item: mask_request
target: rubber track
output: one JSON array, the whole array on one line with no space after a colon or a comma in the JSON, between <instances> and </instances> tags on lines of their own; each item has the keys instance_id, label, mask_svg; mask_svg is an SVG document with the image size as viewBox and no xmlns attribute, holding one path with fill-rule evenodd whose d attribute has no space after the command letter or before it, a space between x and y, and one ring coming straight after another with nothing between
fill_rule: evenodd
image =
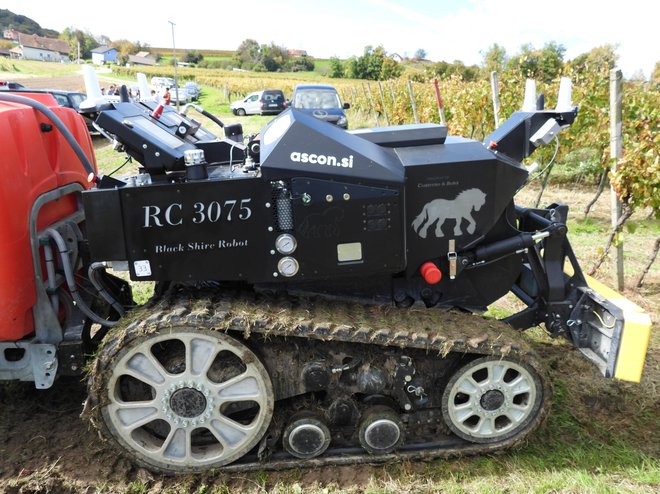
<instances>
[{"instance_id":1,"label":"rubber track","mask_svg":"<svg viewBox=\"0 0 660 494\"><path fill-rule=\"evenodd\" d=\"M409 445L394 453L376 456L370 455L357 448L333 452L330 448L322 457L305 460L289 457L263 462L236 462L218 469L225 471L275 470L302 467L313 467L362 463L380 463L403 460L426 460L451 456L491 453L517 446L543 422L550 409L552 392L548 377L542 365L520 333L501 321L461 312L430 309L402 309L320 300L292 299L284 300L243 292L225 292L184 289L168 291L160 300L134 312L108 334L90 370L89 395L83 414L111 443L115 444L105 427L100 410L106 404L103 389L98 387L104 380L100 373L108 372L111 360L127 341L139 335L171 331L177 328L194 327L224 331L249 340L253 333L271 337L298 338L358 343L403 348L415 348L437 353L440 358L451 352L507 357L527 364L534 368L542 383L543 400L536 418L517 436L497 443L477 444L458 439L436 443Z\"/></svg>"}]
</instances>

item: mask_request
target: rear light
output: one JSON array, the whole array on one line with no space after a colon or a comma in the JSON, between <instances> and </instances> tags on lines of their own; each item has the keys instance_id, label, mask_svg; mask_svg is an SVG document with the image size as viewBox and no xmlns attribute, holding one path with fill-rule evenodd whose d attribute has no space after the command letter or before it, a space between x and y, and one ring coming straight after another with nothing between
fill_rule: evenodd
<instances>
[{"instance_id":1,"label":"rear light","mask_svg":"<svg viewBox=\"0 0 660 494\"><path fill-rule=\"evenodd\" d=\"M263 102L261 102L260 107L262 110L265 106L265 103Z\"/></svg>"}]
</instances>

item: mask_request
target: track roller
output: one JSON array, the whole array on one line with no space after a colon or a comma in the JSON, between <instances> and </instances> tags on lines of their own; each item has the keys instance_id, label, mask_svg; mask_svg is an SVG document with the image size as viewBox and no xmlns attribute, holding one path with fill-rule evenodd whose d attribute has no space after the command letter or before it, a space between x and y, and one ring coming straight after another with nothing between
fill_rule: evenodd
<instances>
[{"instance_id":1,"label":"track roller","mask_svg":"<svg viewBox=\"0 0 660 494\"><path fill-rule=\"evenodd\" d=\"M361 445L368 453L377 455L390 453L403 443L404 433L403 425L397 413L387 406L377 406L368 410L360 424L359 431L359 440Z\"/></svg>"},{"instance_id":2,"label":"track roller","mask_svg":"<svg viewBox=\"0 0 660 494\"><path fill-rule=\"evenodd\" d=\"M331 436L329 428L317 417L313 415L306 415L295 418L289 423L284 432L283 439L283 445L287 452L298 458L304 459L313 458L318 456L325 452L331 441Z\"/></svg>"}]
</instances>

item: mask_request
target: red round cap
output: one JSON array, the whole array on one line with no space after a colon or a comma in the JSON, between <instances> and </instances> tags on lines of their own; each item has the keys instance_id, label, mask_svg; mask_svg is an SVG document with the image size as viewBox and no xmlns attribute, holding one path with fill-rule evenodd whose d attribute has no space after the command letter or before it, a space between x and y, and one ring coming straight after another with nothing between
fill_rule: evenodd
<instances>
[{"instance_id":1,"label":"red round cap","mask_svg":"<svg viewBox=\"0 0 660 494\"><path fill-rule=\"evenodd\" d=\"M433 285L439 283L442 278L442 274L438 267L434 263L430 262L426 262L420 267L420 272L426 283Z\"/></svg>"}]
</instances>

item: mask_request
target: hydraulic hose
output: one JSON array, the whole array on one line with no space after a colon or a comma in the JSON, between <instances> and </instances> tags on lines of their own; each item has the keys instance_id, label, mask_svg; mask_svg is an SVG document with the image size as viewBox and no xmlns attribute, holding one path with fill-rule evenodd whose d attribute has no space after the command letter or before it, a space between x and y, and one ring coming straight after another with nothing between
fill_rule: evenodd
<instances>
[{"instance_id":1,"label":"hydraulic hose","mask_svg":"<svg viewBox=\"0 0 660 494\"><path fill-rule=\"evenodd\" d=\"M222 128L224 128L224 123L217 118L216 116L205 110L200 106L192 103L188 103L190 104L186 104L181 112L182 115L186 115L189 108L194 108L198 112L210 119Z\"/></svg>"},{"instance_id":2,"label":"hydraulic hose","mask_svg":"<svg viewBox=\"0 0 660 494\"><path fill-rule=\"evenodd\" d=\"M58 249L68 289L78 308L88 317L94 322L104 326L112 327L116 325L118 321L109 321L101 317L92 311L90 307L85 303L78 292L74 277L73 271L69 257L69 251L66 244L60 233L49 227L45 232L55 243Z\"/></svg>"},{"instance_id":3,"label":"hydraulic hose","mask_svg":"<svg viewBox=\"0 0 660 494\"><path fill-rule=\"evenodd\" d=\"M27 97L11 94L0 93L0 101L6 101L23 105L28 106L40 112L46 116L60 132L80 160L85 170L95 178L96 174L92 165L79 144L69 130L57 115L49 108L45 105L39 102Z\"/></svg>"},{"instance_id":4,"label":"hydraulic hose","mask_svg":"<svg viewBox=\"0 0 660 494\"><path fill-rule=\"evenodd\" d=\"M107 303L111 305L120 316L125 314L123 306L107 291L98 275L100 270L107 267L107 262L96 262L91 264L88 270L88 278L101 296L105 299Z\"/></svg>"}]
</instances>

